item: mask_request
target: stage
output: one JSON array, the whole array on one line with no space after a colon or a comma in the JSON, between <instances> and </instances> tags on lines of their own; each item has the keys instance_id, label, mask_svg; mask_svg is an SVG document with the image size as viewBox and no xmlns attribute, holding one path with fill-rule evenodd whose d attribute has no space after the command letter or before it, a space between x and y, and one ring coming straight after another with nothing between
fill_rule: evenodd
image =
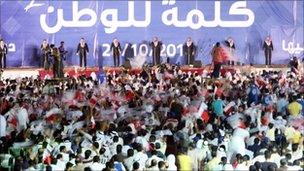
<instances>
[{"instance_id":1,"label":"stage","mask_svg":"<svg viewBox=\"0 0 304 171\"><path fill-rule=\"evenodd\" d=\"M8 78L12 79L25 77L29 77L45 79L52 78L53 74L51 70L48 71L41 68L27 68L23 67L21 68L14 68L4 69L2 76L2 79L6 79ZM262 70L269 71L281 71L286 72L290 70L289 66L283 65L274 65L270 67L266 67L265 65L257 65L253 66L247 65L242 66L223 66L221 72L222 75L228 72L234 73L238 72L243 73L249 73L253 72L258 73L264 71ZM75 66L70 67L66 67L64 70L65 76L73 77L76 76L84 75L88 77L93 73L97 73L99 71L98 67L90 67L86 69ZM187 73L189 72L193 73L195 72L199 74L208 73L212 72L212 68L210 65L206 65L199 68L195 68L187 66L181 66L182 71ZM112 72L119 73L125 69L122 67L104 67L103 69L105 73L114 73ZM138 74L143 70L140 68L136 68L127 70L132 74Z\"/></svg>"}]
</instances>

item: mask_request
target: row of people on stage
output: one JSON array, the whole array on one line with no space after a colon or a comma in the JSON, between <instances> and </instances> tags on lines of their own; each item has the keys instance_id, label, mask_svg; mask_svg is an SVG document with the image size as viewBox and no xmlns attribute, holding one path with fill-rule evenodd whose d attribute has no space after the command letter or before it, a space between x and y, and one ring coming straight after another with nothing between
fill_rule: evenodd
<instances>
[{"instance_id":1,"label":"row of people on stage","mask_svg":"<svg viewBox=\"0 0 304 171\"><path fill-rule=\"evenodd\" d=\"M229 56L228 58L227 55L231 55L234 56L235 48L236 50L234 40L231 38L229 38L224 42L226 47L228 47L228 50L229 54L225 53L225 52L224 48L220 45L220 41L219 43L218 41L211 51L212 61L214 67L212 75L212 77L217 78L221 75L220 74L221 66L226 62L229 64L233 64L233 61L229 60ZM271 62L273 47L272 41L270 37L266 37L265 41L263 43L263 48L265 56L265 62L266 66L271 65Z\"/></svg>"},{"instance_id":2,"label":"row of people on stage","mask_svg":"<svg viewBox=\"0 0 304 171\"><path fill-rule=\"evenodd\" d=\"M271 61L273 48L273 44L271 38L268 36L267 36L263 43L263 45L262 47L264 51L265 59L265 65L267 66L271 65ZM224 41L225 46L228 48L229 53L233 56L235 55L235 52L236 48L234 40L230 37L228 39ZM228 60L227 63L229 65L234 65L234 62L236 62L232 60Z\"/></svg>"},{"instance_id":3,"label":"row of people on stage","mask_svg":"<svg viewBox=\"0 0 304 171\"><path fill-rule=\"evenodd\" d=\"M231 54L227 54L224 49L220 44L218 41L211 51L212 61L214 67L212 75L212 77L217 78L221 75L220 74L221 67L226 61L231 62L227 56L232 54L233 55L235 48L235 46L233 41L231 38L226 41L225 42L226 46L230 47L229 48L229 53ZM264 42L263 44L263 48L265 56L265 60L266 66L271 65L271 60L273 48L273 45L271 40L270 37L267 37ZM297 61L298 60L294 59L293 58L291 66L297 69L298 66Z\"/></svg>"},{"instance_id":4,"label":"row of people on stage","mask_svg":"<svg viewBox=\"0 0 304 171\"><path fill-rule=\"evenodd\" d=\"M79 43L77 47L76 55L80 56L79 57L79 63L80 67L85 67L86 69L87 63L87 56L89 52L89 48L84 38L81 38ZM152 49L152 64L154 65L158 65L161 63L160 56L161 56L162 42L156 37L154 37L152 42L148 45L150 45ZM190 39L189 37L184 45L184 54L186 58L186 64L189 65L194 63L194 60L196 52L196 47L193 42L191 38ZM111 44L110 49L112 52L113 60L114 62L114 66L117 67L121 65L120 61L120 57L122 52L122 49L119 41L115 38ZM42 57L43 61L43 65L44 69L49 69L49 53L50 49L49 45L46 40L44 40L41 46ZM65 49L59 54L66 53ZM58 48L64 49L63 45Z\"/></svg>"},{"instance_id":5,"label":"row of people on stage","mask_svg":"<svg viewBox=\"0 0 304 171\"><path fill-rule=\"evenodd\" d=\"M188 37L186 42L184 43L183 48L184 55L186 62L187 65L191 65L194 64L195 57L197 49L196 45L195 45L190 37ZM150 45L152 49L152 61L153 65L157 65L161 63L160 60L161 50L162 46L162 42L157 39L159 38L155 37L154 36L152 43L151 41Z\"/></svg>"},{"instance_id":6,"label":"row of people on stage","mask_svg":"<svg viewBox=\"0 0 304 171\"><path fill-rule=\"evenodd\" d=\"M195 61L195 57L197 52L197 47L193 42L191 37L188 37L186 41L183 46L183 51L185 59L187 65L193 65ZM149 44L152 50L152 64L155 65L159 65L161 62L161 58L162 42L157 38L159 37L154 37L152 41ZM86 67L87 65L87 56L89 52L89 49L87 44L84 39L82 37L78 45L76 54L79 55L79 59L80 61L79 63L80 67ZM111 44L110 49L112 52L114 66L117 67L121 65L120 58L122 51L122 49L119 41L116 37ZM271 65L271 62L273 47L272 41L270 37L267 37L263 43L263 47L265 58L265 64L267 65ZM229 56L234 56L235 54L236 47L234 41L230 36L224 43L226 48L229 52ZM229 58L231 59L227 59L226 64L230 65L234 65L235 62L234 59Z\"/></svg>"},{"instance_id":7,"label":"row of people on stage","mask_svg":"<svg viewBox=\"0 0 304 171\"><path fill-rule=\"evenodd\" d=\"M185 60L187 65L193 65L195 61L195 57L197 52L197 47L189 36L184 44L183 49ZM84 38L81 38L79 44L78 44L76 53L79 57L79 63L80 67L87 67L87 57L89 52L89 48L87 43L86 43ZM162 42L155 36L149 44L152 50L152 64L157 65L161 63L161 56ZM115 38L111 44L110 49L111 49L114 63L114 66L117 67L121 65L120 57L122 52L122 49L119 40ZM46 40L43 40L41 47L41 51L42 55L43 65L42 65L44 69L50 69L50 52L52 49ZM272 41L270 37L267 37L263 43L263 47L265 58L265 65L271 65L271 62L273 47ZM0 41L0 68L6 68L6 57L8 50L6 45L2 39ZM229 38L224 42L225 46L228 50L231 56L234 56L236 47L233 38ZM64 43L63 41L59 48L60 53L61 57L65 58L66 52L64 47ZM227 63L229 65L234 65L234 61L228 58Z\"/></svg>"}]
</instances>

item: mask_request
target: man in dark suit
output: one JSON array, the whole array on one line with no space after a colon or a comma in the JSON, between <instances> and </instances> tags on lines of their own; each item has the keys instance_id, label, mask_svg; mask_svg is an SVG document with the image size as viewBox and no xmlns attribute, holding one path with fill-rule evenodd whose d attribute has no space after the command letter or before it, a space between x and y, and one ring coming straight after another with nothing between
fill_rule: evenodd
<instances>
[{"instance_id":1,"label":"man in dark suit","mask_svg":"<svg viewBox=\"0 0 304 171\"><path fill-rule=\"evenodd\" d=\"M185 43L183 47L184 50L183 50L186 61L186 64L189 65L193 65L195 57L196 49L196 47L193 42L190 36Z\"/></svg>"},{"instance_id":2,"label":"man in dark suit","mask_svg":"<svg viewBox=\"0 0 304 171\"><path fill-rule=\"evenodd\" d=\"M265 62L266 66L272 65L271 64L271 60L272 56L273 46L272 41L270 37L266 37L266 38L263 44L263 48L265 56Z\"/></svg>"},{"instance_id":3,"label":"man in dark suit","mask_svg":"<svg viewBox=\"0 0 304 171\"><path fill-rule=\"evenodd\" d=\"M83 67L83 65L86 69L87 63L87 54L89 53L89 49L87 44L84 39L85 38L81 38L80 41L80 43L78 45L76 54L79 55L80 61L80 67Z\"/></svg>"},{"instance_id":4,"label":"man in dark suit","mask_svg":"<svg viewBox=\"0 0 304 171\"><path fill-rule=\"evenodd\" d=\"M160 63L160 55L162 46L162 42L157 39L159 38L155 37L154 36L152 43L151 41L150 45L152 49L152 53L153 65L159 65Z\"/></svg>"},{"instance_id":5,"label":"man in dark suit","mask_svg":"<svg viewBox=\"0 0 304 171\"><path fill-rule=\"evenodd\" d=\"M0 39L0 68L6 68L6 55L8 51L6 44L5 44L3 39Z\"/></svg>"},{"instance_id":6,"label":"man in dark suit","mask_svg":"<svg viewBox=\"0 0 304 171\"><path fill-rule=\"evenodd\" d=\"M44 39L40 47L42 55L43 64L42 64L44 69L47 70L50 68L50 58L49 60L50 49L51 49L46 39Z\"/></svg>"},{"instance_id":7,"label":"man in dark suit","mask_svg":"<svg viewBox=\"0 0 304 171\"><path fill-rule=\"evenodd\" d=\"M110 49L111 48L114 60L114 66L117 67L120 65L120 58L121 50L122 50L120 45L120 41L119 43L118 39L115 38L111 44L111 45Z\"/></svg>"}]
</instances>

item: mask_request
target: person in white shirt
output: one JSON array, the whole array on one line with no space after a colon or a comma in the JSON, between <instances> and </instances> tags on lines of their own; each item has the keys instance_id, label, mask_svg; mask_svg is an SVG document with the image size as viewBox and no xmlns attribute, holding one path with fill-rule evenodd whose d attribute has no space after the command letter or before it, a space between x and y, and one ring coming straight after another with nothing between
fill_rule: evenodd
<instances>
[{"instance_id":1,"label":"person in white shirt","mask_svg":"<svg viewBox=\"0 0 304 171\"><path fill-rule=\"evenodd\" d=\"M146 150L150 149L149 148L149 143L145 137L143 136L137 136L135 140L135 142L136 142L142 145L142 147Z\"/></svg>"},{"instance_id":2,"label":"person in white shirt","mask_svg":"<svg viewBox=\"0 0 304 171\"><path fill-rule=\"evenodd\" d=\"M57 157L57 164L56 165L61 168L64 168L65 170L66 164L63 159L63 156L60 154L58 154Z\"/></svg>"},{"instance_id":3,"label":"person in white shirt","mask_svg":"<svg viewBox=\"0 0 304 171\"><path fill-rule=\"evenodd\" d=\"M146 164L147 159L148 161L148 157L147 155L143 150L142 146L138 146L137 149L138 152L135 154L134 155L134 161L137 161L139 163L140 167L140 168L144 168Z\"/></svg>"},{"instance_id":4,"label":"person in white shirt","mask_svg":"<svg viewBox=\"0 0 304 171\"><path fill-rule=\"evenodd\" d=\"M122 137L114 136L111 143L110 142L109 148L109 152L112 153L116 151L116 146L119 145L123 145L123 139L121 138ZM102 140L106 139L105 138L101 138L101 140L99 141L104 142ZM113 153L112 155L114 155Z\"/></svg>"},{"instance_id":5,"label":"person in white shirt","mask_svg":"<svg viewBox=\"0 0 304 171\"><path fill-rule=\"evenodd\" d=\"M249 134L248 130L240 128L236 128L233 133L233 135L230 140L230 142L228 146L227 157L229 160L230 162L233 155L234 155L238 153L242 155L245 155L246 152L245 139L249 138Z\"/></svg>"},{"instance_id":6,"label":"person in white shirt","mask_svg":"<svg viewBox=\"0 0 304 171\"><path fill-rule=\"evenodd\" d=\"M64 171L65 170L65 166L63 166L59 164L58 165L58 161L55 157L54 159L53 157L51 166L52 170L60 171Z\"/></svg>"},{"instance_id":7,"label":"person in white shirt","mask_svg":"<svg viewBox=\"0 0 304 171\"><path fill-rule=\"evenodd\" d=\"M100 147L99 153L100 159L100 163L105 164L106 164L106 161L107 163L110 159L110 155L109 157L110 153L105 152L107 151L106 148L102 147L101 149Z\"/></svg>"},{"instance_id":8,"label":"person in white shirt","mask_svg":"<svg viewBox=\"0 0 304 171\"><path fill-rule=\"evenodd\" d=\"M244 162L244 161L242 156L241 156L238 161L238 165L236 166L235 171L238 171L249 170L249 167L245 165L247 164Z\"/></svg>"},{"instance_id":9,"label":"person in white shirt","mask_svg":"<svg viewBox=\"0 0 304 171\"><path fill-rule=\"evenodd\" d=\"M19 109L17 115L16 115L18 123L17 128L18 131L20 131L26 128L27 128L27 124L29 123L28 113L26 109L22 107L22 108Z\"/></svg>"},{"instance_id":10,"label":"person in white shirt","mask_svg":"<svg viewBox=\"0 0 304 171\"><path fill-rule=\"evenodd\" d=\"M144 168L140 168L140 166L138 162L134 162L132 167L133 169L133 171L142 171L147 169Z\"/></svg>"},{"instance_id":11,"label":"person in white shirt","mask_svg":"<svg viewBox=\"0 0 304 171\"><path fill-rule=\"evenodd\" d=\"M291 162L292 160L293 162L297 160L301 160L299 159L303 158L303 145L299 144L292 144L291 148L292 148L291 158ZM302 140L304 140L303 137Z\"/></svg>"},{"instance_id":12,"label":"person in white shirt","mask_svg":"<svg viewBox=\"0 0 304 171\"><path fill-rule=\"evenodd\" d=\"M83 163L85 166L85 167L89 167L92 163L92 155L93 157L92 152L90 149L88 149L84 152L84 156Z\"/></svg>"},{"instance_id":13,"label":"person in white shirt","mask_svg":"<svg viewBox=\"0 0 304 171\"><path fill-rule=\"evenodd\" d=\"M65 161L65 163L69 162L69 156L66 146L60 146L59 150L61 155L62 155L63 161Z\"/></svg>"},{"instance_id":14,"label":"person in white shirt","mask_svg":"<svg viewBox=\"0 0 304 171\"><path fill-rule=\"evenodd\" d=\"M123 145L122 148L122 153L124 157L127 157L127 152L130 148L131 149L130 145Z\"/></svg>"},{"instance_id":15,"label":"person in white shirt","mask_svg":"<svg viewBox=\"0 0 304 171\"><path fill-rule=\"evenodd\" d=\"M127 170L133 170L132 165L133 167L134 159L134 150L132 149L128 149L127 154L127 158L124 159L123 163L125 166Z\"/></svg>"},{"instance_id":16,"label":"person in white shirt","mask_svg":"<svg viewBox=\"0 0 304 171\"><path fill-rule=\"evenodd\" d=\"M190 147L188 151L188 154L192 160L192 170L199 170L201 167L202 162L204 159L205 155L203 150L201 149L196 148L194 143L192 143L191 142Z\"/></svg>"},{"instance_id":17,"label":"person in white shirt","mask_svg":"<svg viewBox=\"0 0 304 171\"><path fill-rule=\"evenodd\" d=\"M158 165L158 161L156 159L152 159L150 163L150 165L147 165L145 170L148 171L158 171L159 170Z\"/></svg>"},{"instance_id":18,"label":"person in white shirt","mask_svg":"<svg viewBox=\"0 0 304 171\"><path fill-rule=\"evenodd\" d=\"M152 160L156 160L158 164L159 161L163 161L163 159L157 156L157 152L155 150L153 151L152 152L152 156L147 160L145 164L146 166L147 167L151 165Z\"/></svg>"},{"instance_id":19,"label":"person in white shirt","mask_svg":"<svg viewBox=\"0 0 304 171\"><path fill-rule=\"evenodd\" d=\"M169 154L171 155L168 155L167 160L168 165L167 170L170 171L177 171L177 167L175 163L176 161L175 156L173 154Z\"/></svg>"},{"instance_id":20,"label":"person in white shirt","mask_svg":"<svg viewBox=\"0 0 304 171\"><path fill-rule=\"evenodd\" d=\"M277 148L273 148L272 151L271 158L270 156L270 161L276 163L277 166L281 165L280 164L281 155L278 153L278 149Z\"/></svg>"},{"instance_id":21,"label":"person in white shirt","mask_svg":"<svg viewBox=\"0 0 304 171\"><path fill-rule=\"evenodd\" d=\"M98 171L102 170L107 166L104 164L100 163L100 159L99 156L94 156L93 159L93 163L89 166L92 171Z\"/></svg>"},{"instance_id":22,"label":"person in white shirt","mask_svg":"<svg viewBox=\"0 0 304 171\"><path fill-rule=\"evenodd\" d=\"M288 166L288 170L299 171L303 170L303 169L300 165L300 161L296 160L297 161L294 161L292 166Z\"/></svg>"},{"instance_id":23,"label":"person in white shirt","mask_svg":"<svg viewBox=\"0 0 304 171\"><path fill-rule=\"evenodd\" d=\"M198 140L196 144L196 148L200 149L201 151L202 149L201 155L202 153L202 158L206 159L204 158L206 158L210 159L211 155L211 152L208 145L209 144L208 141L205 141L201 139L199 140Z\"/></svg>"},{"instance_id":24,"label":"person in white shirt","mask_svg":"<svg viewBox=\"0 0 304 171\"><path fill-rule=\"evenodd\" d=\"M221 157L221 161L218 166L217 166L215 170L226 170L224 171L228 170L226 171L234 170L233 166L229 163L228 162L226 157Z\"/></svg>"},{"instance_id":25,"label":"person in white shirt","mask_svg":"<svg viewBox=\"0 0 304 171\"><path fill-rule=\"evenodd\" d=\"M222 157L221 159L221 163L222 167L221 170L233 170L233 166L229 163L228 162L226 157Z\"/></svg>"},{"instance_id":26,"label":"person in white shirt","mask_svg":"<svg viewBox=\"0 0 304 171\"><path fill-rule=\"evenodd\" d=\"M217 150L217 156L222 157L227 157L226 154L227 153L225 149L225 145L220 145L218 149Z\"/></svg>"}]
</instances>

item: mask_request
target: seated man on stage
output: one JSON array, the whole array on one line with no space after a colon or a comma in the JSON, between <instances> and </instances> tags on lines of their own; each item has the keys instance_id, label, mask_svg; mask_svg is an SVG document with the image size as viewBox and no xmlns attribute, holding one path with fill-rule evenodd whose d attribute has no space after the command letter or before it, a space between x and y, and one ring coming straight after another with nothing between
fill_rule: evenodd
<instances>
[{"instance_id":1,"label":"seated man on stage","mask_svg":"<svg viewBox=\"0 0 304 171\"><path fill-rule=\"evenodd\" d=\"M184 50L183 50L186 61L186 65L192 65L194 64L196 49L196 47L193 42L191 38L192 37L188 37L186 42L185 43L183 47Z\"/></svg>"}]
</instances>

